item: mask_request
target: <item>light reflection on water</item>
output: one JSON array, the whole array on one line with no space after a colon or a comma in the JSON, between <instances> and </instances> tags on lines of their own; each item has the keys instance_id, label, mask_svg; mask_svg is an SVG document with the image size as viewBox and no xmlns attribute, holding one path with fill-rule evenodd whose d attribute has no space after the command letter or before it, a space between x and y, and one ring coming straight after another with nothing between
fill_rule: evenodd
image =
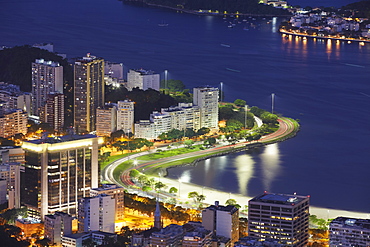
<instances>
[{"instance_id":1,"label":"light reflection on water","mask_svg":"<svg viewBox=\"0 0 370 247\"><path fill-rule=\"evenodd\" d=\"M261 160L262 172L262 177L263 183L265 190L270 191L271 191L272 187L271 188L272 183L275 179L280 173L281 168L280 163L281 165L280 155L278 147L278 143L274 143L276 144L267 145L264 150L262 154L260 156Z\"/></svg>"},{"instance_id":2,"label":"light reflection on water","mask_svg":"<svg viewBox=\"0 0 370 247\"><path fill-rule=\"evenodd\" d=\"M255 163L256 163L251 156L247 154L243 154L236 157L234 163L236 167L236 172L239 188L239 192L240 194L247 195L247 190L249 183L255 172Z\"/></svg>"}]
</instances>

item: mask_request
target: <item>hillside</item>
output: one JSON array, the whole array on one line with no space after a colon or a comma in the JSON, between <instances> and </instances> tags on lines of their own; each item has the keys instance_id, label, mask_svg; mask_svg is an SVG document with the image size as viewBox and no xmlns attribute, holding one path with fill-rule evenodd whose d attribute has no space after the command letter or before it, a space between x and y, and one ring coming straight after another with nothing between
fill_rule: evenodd
<instances>
[{"instance_id":1,"label":"hillside","mask_svg":"<svg viewBox=\"0 0 370 247\"><path fill-rule=\"evenodd\" d=\"M197 11L201 9L204 10L217 10L222 14L225 10L229 13L234 13L238 12L242 14L255 15L291 15L287 10L283 9L276 8L258 3L258 0L122 0L123 2L128 3L140 3L146 5L154 5L186 10Z\"/></svg>"},{"instance_id":2,"label":"hillside","mask_svg":"<svg viewBox=\"0 0 370 247\"><path fill-rule=\"evenodd\" d=\"M345 6L344 6L340 9L340 13L346 16L355 15L352 17L363 18L370 18L370 0L363 0L365 1L361 1L349 4Z\"/></svg>"}]
</instances>

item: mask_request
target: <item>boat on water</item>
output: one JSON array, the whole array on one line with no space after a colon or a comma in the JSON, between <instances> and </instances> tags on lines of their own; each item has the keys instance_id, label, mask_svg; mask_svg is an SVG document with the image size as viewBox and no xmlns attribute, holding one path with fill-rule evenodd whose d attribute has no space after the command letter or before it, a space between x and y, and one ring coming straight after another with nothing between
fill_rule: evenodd
<instances>
[{"instance_id":1,"label":"boat on water","mask_svg":"<svg viewBox=\"0 0 370 247\"><path fill-rule=\"evenodd\" d=\"M162 22L158 24L158 26L163 27L170 25L169 24L163 21Z\"/></svg>"},{"instance_id":2,"label":"boat on water","mask_svg":"<svg viewBox=\"0 0 370 247\"><path fill-rule=\"evenodd\" d=\"M230 47L230 45L225 44L221 44L221 46L226 47Z\"/></svg>"}]
</instances>

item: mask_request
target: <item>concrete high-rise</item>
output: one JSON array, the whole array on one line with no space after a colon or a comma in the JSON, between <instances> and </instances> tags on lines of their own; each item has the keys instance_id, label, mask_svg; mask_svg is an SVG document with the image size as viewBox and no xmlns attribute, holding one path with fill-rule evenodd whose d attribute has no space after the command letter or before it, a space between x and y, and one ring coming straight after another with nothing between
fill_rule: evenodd
<instances>
[{"instance_id":1,"label":"concrete high-rise","mask_svg":"<svg viewBox=\"0 0 370 247\"><path fill-rule=\"evenodd\" d=\"M217 200L214 205L209 206L202 211L202 224L204 228L213 232L213 237L220 236L226 237L230 239L233 245L239 238L239 210L234 206L230 205L226 206L220 206Z\"/></svg>"},{"instance_id":2,"label":"concrete high-rise","mask_svg":"<svg viewBox=\"0 0 370 247\"><path fill-rule=\"evenodd\" d=\"M115 233L115 199L108 195L104 194L99 194L98 196L92 197L85 197L79 200L78 211L78 226L79 232L100 231Z\"/></svg>"},{"instance_id":3,"label":"concrete high-rise","mask_svg":"<svg viewBox=\"0 0 370 247\"><path fill-rule=\"evenodd\" d=\"M332 247L350 247L354 246L358 247L363 246L370 246L370 219L362 219L342 217L338 217L330 223L329 236L329 241L330 239L329 246Z\"/></svg>"},{"instance_id":4,"label":"concrete high-rise","mask_svg":"<svg viewBox=\"0 0 370 247\"><path fill-rule=\"evenodd\" d=\"M281 194L265 193L254 198L249 201L248 222L248 235L251 237L255 237L261 240L271 239L276 240L281 244L286 246L302 247L308 245L309 209L309 196L305 196Z\"/></svg>"},{"instance_id":5,"label":"concrete high-rise","mask_svg":"<svg viewBox=\"0 0 370 247\"><path fill-rule=\"evenodd\" d=\"M193 104L200 108L200 128L204 127L212 129L218 129L218 106L219 92L218 88L208 87L198 87L193 89Z\"/></svg>"},{"instance_id":6,"label":"concrete high-rise","mask_svg":"<svg viewBox=\"0 0 370 247\"><path fill-rule=\"evenodd\" d=\"M40 112L45 104L47 99L47 95L52 92L56 92L63 93L63 67L59 65L59 63L51 61L46 61L43 59L37 59L32 65L32 92L33 114L39 116Z\"/></svg>"},{"instance_id":7,"label":"concrete high-rise","mask_svg":"<svg viewBox=\"0 0 370 247\"><path fill-rule=\"evenodd\" d=\"M118 232L123 226L124 218L124 188L116 185L114 184L102 184L101 187L97 188L92 188L90 191L90 196L93 197L104 194L112 197L115 201L115 227Z\"/></svg>"},{"instance_id":8,"label":"concrete high-rise","mask_svg":"<svg viewBox=\"0 0 370 247\"><path fill-rule=\"evenodd\" d=\"M88 54L86 56L76 61L74 65L74 125L76 133L80 134L84 133L88 133L96 130L96 108L104 106L104 60Z\"/></svg>"},{"instance_id":9,"label":"concrete high-rise","mask_svg":"<svg viewBox=\"0 0 370 247\"><path fill-rule=\"evenodd\" d=\"M96 126L96 134L99 136L110 136L112 132L116 131L117 127L117 105L113 103L106 103L104 107L98 107L96 111L96 121L97 119Z\"/></svg>"},{"instance_id":10,"label":"concrete high-rise","mask_svg":"<svg viewBox=\"0 0 370 247\"><path fill-rule=\"evenodd\" d=\"M156 74L152 71L149 71L141 69L139 70L129 70L128 74L127 75L127 88L130 92L134 88L138 88L144 90L146 90L150 88L159 91L160 89L160 75Z\"/></svg>"},{"instance_id":11,"label":"concrete high-rise","mask_svg":"<svg viewBox=\"0 0 370 247\"><path fill-rule=\"evenodd\" d=\"M52 214L57 211L65 212L74 216L76 214L78 199L89 196L90 194L90 189L98 187L99 174L98 161L98 154L99 144L103 143L103 138L96 137L95 135L71 136L70 135L57 138L48 138L24 142L22 147L25 151L25 172L21 174L21 202L29 208L35 216L39 216L42 220L46 214Z\"/></svg>"},{"instance_id":12,"label":"concrete high-rise","mask_svg":"<svg viewBox=\"0 0 370 247\"><path fill-rule=\"evenodd\" d=\"M134 128L133 130L134 124L134 104L136 103L128 100L123 100L125 101L118 101L117 104L118 105L117 112L117 130L122 130L126 133L134 133Z\"/></svg>"},{"instance_id":13,"label":"concrete high-rise","mask_svg":"<svg viewBox=\"0 0 370 247\"><path fill-rule=\"evenodd\" d=\"M61 130L64 125L64 95L60 93L51 92L48 96L47 94L46 102L44 106L42 111L40 113L40 118L41 122L49 123L51 127L56 131Z\"/></svg>"},{"instance_id":14,"label":"concrete high-rise","mask_svg":"<svg viewBox=\"0 0 370 247\"><path fill-rule=\"evenodd\" d=\"M49 239L54 246L62 246L62 239L63 235L72 234L72 218L73 217L68 214L60 212L55 212L55 214L45 215L44 220L44 234L45 238Z\"/></svg>"}]
</instances>

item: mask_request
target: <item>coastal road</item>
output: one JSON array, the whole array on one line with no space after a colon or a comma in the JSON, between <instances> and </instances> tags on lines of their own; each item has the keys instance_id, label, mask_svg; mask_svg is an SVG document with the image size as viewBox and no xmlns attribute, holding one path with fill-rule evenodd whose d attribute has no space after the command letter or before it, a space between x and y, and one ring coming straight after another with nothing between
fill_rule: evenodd
<instances>
[{"instance_id":1,"label":"coastal road","mask_svg":"<svg viewBox=\"0 0 370 247\"><path fill-rule=\"evenodd\" d=\"M256 143L271 143L291 134L295 130L294 123L290 119L284 118L278 118L279 126L278 130L272 133L262 137L259 141L243 142L230 145L219 145L213 148L198 151L164 158L148 162L143 163L129 168L122 172L121 176L120 181L116 180L113 175L114 170L122 163L130 159L135 159L140 156L145 155L150 153L148 152L144 152L133 154L129 156L119 159L106 166L102 172L102 178L110 183L120 184L127 188L134 185L129 175L130 171L133 169L141 170L144 174L147 168L154 168L166 163L193 157L206 155L224 151L227 152L228 150L243 147L249 144Z\"/></svg>"}]
</instances>

